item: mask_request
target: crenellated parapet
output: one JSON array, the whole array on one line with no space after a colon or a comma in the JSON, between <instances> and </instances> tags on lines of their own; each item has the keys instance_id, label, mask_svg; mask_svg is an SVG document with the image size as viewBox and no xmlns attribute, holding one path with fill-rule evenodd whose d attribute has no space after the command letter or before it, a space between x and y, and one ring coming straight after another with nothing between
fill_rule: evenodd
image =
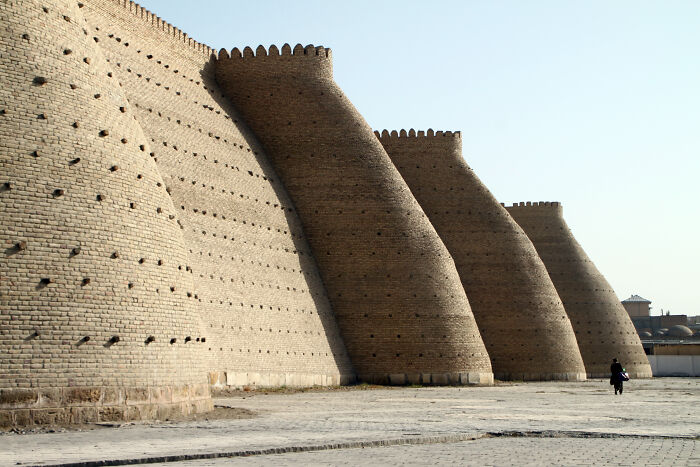
<instances>
[{"instance_id":1,"label":"crenellated parapet","mask_svg":"<svg viewBox=\"0 0 700 467\"><path fill-rule=\"evenodd\" d=\"M253 74L258 73L268 76L279 74L293 74L308 77L315 77L332 79L332 54L331 49L320 46L309 45L305 46L298 44L292 48L289 44L285 44L279 49L276 45L271 45L268 50L260 44L255 50L247 46L242 51L236 47L229 52L224 49L219 50L218 62L229 70L229 73L234 73L238 69L245 69L245 74Z\"/></svg>"},{"instance_id":2,"label":"crenellated parapet","mask_svg":"<svg viewBox=\"0 0 700 467\"><path fill-rule=\"evenodd\" d=\"M461 139L461 131L435 131L432 129L428 129L427 131L421 130L416 131L416 130L412 128L407 131L405 129L388 131L390 130L385 129L380 132L376 130L374 132L378 139L383 140L401 138L433 138L449 137Z\"/></svg>"},{"instance_id":3,"label":"crenellated parapet","mask_svg":"<svg viewBox=\"0 0 700 467\"><path fill-rule=\"evenodd\" d=\"M513 203L510 208L519 208L523 207L527 208L532 207L542 207L561 208L560 203L555 201L546 201L532 202L529 201L525 202L521 202Z\"/></svg>"}]
</instances>

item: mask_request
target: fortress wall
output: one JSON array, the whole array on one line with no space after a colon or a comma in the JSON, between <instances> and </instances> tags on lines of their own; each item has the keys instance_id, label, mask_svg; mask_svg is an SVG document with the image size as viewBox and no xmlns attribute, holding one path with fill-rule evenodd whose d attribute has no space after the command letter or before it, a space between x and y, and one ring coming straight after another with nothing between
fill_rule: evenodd
<instances>
[{"instance_id":1,"label":"fortress wall","mask_svg":"<svg viewBox=\"0 0 700 467\"><path fill-rule=\"evenodd\" d=\"M255 53L247 46L242 54L235 48L230 55L222 50L215 65L217 81L261 141L296 205L312 250L316 257L346 344L359 378L371 382L444 384L492 381L491 367L463 289L449 253L365 121L334 82L332 76L331 51L322 47L285 45L280 52L274 45L267 51L261 45Z\"/></svg>"},{"instance_id":2,"label":"fortress wall","mask_svg":"<svg viewBox=\"0 0 700 467\"><path fill-rule=\"evenodd\" d=\"M633 378L652 377L651 369L632 322L609 283L597 269L573 236L563 217L562 206L556 202L527 203L514 204L506 209L529 236L543 261L556 288L572 323L587 372L590 377L608 377L612 358L617 357Z\"/></svg>"},{"instance_id":3,"label":"fortress wall","mask_svg":"<svg viewBox=\"0 0 700 467\"><path fill-rule=\"evenodd\" d=\"M207 326L205 347L212 384L277 386L286 385L338 384L354 380L354 373L334 319L327 295L295 209L260 145L228 102L215 81L208 48L191 42L184 34L138 6L121 1L87 0L85 9L90 26L90 37L95 37L110 63L152 147L151 154L170 191L186 243L190 276L194 282L193 298Z\"/></svg>"},{"instance_id":4,"label":"fortress wall","mask_svg":"<svg viewBox=\"0 0 700 467\"><path fill-rule=\"evenodd\" d=\"M88 26L76 2L65 0L24 1L14 0L0 3L0 173L0 373L0 426L155 418L211 409L209 388L199 363L205 352L194 299L188 296L194 289L191 275L185 272L188 260L182 235L173 216L176 211L150 153L150 143L141 130L110 66L88 32Z\"/></svg>"},{"instance_id":5,"label":"fortress wall","mask_svg":"<svg viewBox=\"0 0 700 467\"><path fill-rule=\"evenodd\" d=\"M537 380L557 379L582 380L586 376L584 367L570 322L544 266L530 240L479 179L462 157L461 133L405 130L389 132L385 130L376 135L452 255L491 360L494 374L498 379Z\"/></svg>"}]
</instances>

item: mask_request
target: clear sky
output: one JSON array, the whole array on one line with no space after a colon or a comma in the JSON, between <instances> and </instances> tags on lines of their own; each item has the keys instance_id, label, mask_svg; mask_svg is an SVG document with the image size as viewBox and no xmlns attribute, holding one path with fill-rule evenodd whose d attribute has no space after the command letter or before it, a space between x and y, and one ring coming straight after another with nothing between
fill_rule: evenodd
<instances>
[{"instance_id":1,"label":"clear sky","mask_svg":"<svg viewBox=\"0 0 700 467\"><path fill-rule=\"evenodd\" d=\"M700 302L695 293L700 273L700 0L579 1L569 0L393 1L224 1L140 0L140 4L214 49L290 43L322 45L333 49L335 79L373 128L462 130L464 157L500 201L562 201L565 218L580 243L623 300L635 293L652 301L653 314L668 310L675 314L700 315Z\"/></svg>"}]
</instances>

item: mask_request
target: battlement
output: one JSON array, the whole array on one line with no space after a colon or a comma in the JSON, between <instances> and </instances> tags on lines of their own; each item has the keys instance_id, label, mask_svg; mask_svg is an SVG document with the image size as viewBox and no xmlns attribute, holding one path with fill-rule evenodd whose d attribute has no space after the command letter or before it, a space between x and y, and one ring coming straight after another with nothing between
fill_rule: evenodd
<instances>
[{"instance_id":1,"label":"battlement","mask_svg":"<svg viewBox=\"0 0 700 467\"><path fill-rule=\"evenodd\" d=\"M545 201L533 202L527 201L529 202L523 202L515 203L514 202L512 206L508 206L509 210L510 208L533 207L549 207L556 208L561 207L561 203L555 201L549 202L551 201ZM505 202L500 204L505 207Z\"/></svg>"},{"instance_id":2,"label":"battlement","mask_svg":"<svg viewBox=\"0 0 700 467\"><path fill-rule=\"evenodd\" d=\"M225 49L219 50L219 58L224 59L229 58L233 59L237 58L241 59L250 58L290 56L309 58L316 56L329 59L332 58L332 52L330 48L326 48L322 46L315 46L312 44L305 46L298 44L292 48L289 43L285 43L280 50L276 45L270 45L269 50L260 44L254 51L251 47L247 46L242 51L237 48L233 48L230 53Z\"/></svg>"},{"instance_id":3,"label":"battlement","mask_svg":"<svg viewBox=\"0 0 700 467\"><path fill-rule=\"evenodd\" d=\"M270 76L275 75L298 75L323 79L332 79L332 54L331 49L310 44L305 47L298 43L293 49L287 42L279 50L277 46L271 45L268 50L260 44L255 50L248 46L241 50L235 47L229 52L222 48L218 54L218 67L233 77L241 73L245 75L252 73Z\"/></svg>"},{"instance_id":4,"label":"battlement","mask_svg":"<svg viewBox=\"0 0 700 467\"><path fill-rule=\"evenodd\" d=\"M149 23L151 27L158 30L184 44L188 47L207 56L216 53L213 49L207 45L197 41L188 36L185 32L174 26L135 2L130 0L102 0L101 3L112 4L116 3L122 7L134 16L146 23ZM90 2L90 4L94 4L98 2Z\"/></svg>"},{"instance_id":5,"label":"battlement","mask_svg":"<svg viewBox=\"0 0 700 467\"><path fill-rule=\"evenodd\" d=\"M376 130L374 132L378 139L383 140L402 138L433 138L449 137L461 139L461 131L435 131L432 129L428 129L427 132L422 130L417 131L412 128L407 132L404 128L399 131L393 130L390 132L385 129L380 132Z\"/></svg>"}]
</instances>

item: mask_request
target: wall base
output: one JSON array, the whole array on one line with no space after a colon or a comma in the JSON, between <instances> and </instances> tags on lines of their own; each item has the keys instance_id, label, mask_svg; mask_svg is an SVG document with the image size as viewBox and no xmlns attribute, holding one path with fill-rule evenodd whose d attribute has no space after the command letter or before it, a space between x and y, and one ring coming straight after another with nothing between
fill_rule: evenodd
<instances>
[{"instance_id":1,"label":"wall base","mask_svg":"<svg viewBox=\"0 0 700 467\"><path fill-rule=\"evenodd\" d=\"M301 387L324 386L336 386L352 384L356 381L355 375L351 374L347 375L337 374L326 375L322 374L287 373L244 372L243 371L220 371L209 373L209 384L213 387L232 387L236 388L249 387Z\"/></svg>"},{"instance_id":2,"label":"wall base","mask_svg":"<svg viewBox=\"0 0 700 467\"><path fill-rule=\"evenodd\" d=\"M579 373L572 372L568 373L494 373L495 378L502 381L585 381L587 377L586 373Z\"/></svg>"},{"instance_id":3,"label":"wall base","mask_svg":"<svg viewBox=\"0 0 700 467\"><path fill-rule=\"evenodd\" d=\"M448 373L408 373L386 374L363 374L358 375L358 380L367 383L385 385L433 385L437 386L458 385L493 385L494 381L494 377L492 373L469 372L452 372Z\"/></svg>"},{"instance_id":4,"label":"wall base","mask_svg":"<svg viewBox=\"0 0 700 467\"><path fill-rule=\"evenodd\" d=\"M162 420L190 414L207 412L213 408L209 386L205 384L197 385L148 387L84 387L0 389L0 427L107 422L139 420Z\"/></svg>"}]
</instances>

